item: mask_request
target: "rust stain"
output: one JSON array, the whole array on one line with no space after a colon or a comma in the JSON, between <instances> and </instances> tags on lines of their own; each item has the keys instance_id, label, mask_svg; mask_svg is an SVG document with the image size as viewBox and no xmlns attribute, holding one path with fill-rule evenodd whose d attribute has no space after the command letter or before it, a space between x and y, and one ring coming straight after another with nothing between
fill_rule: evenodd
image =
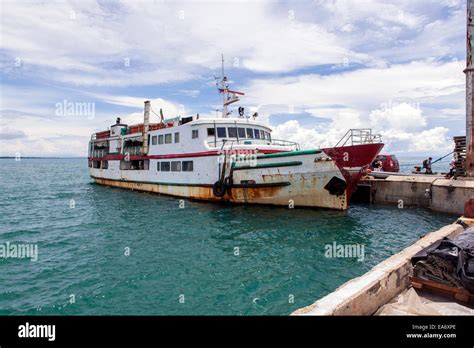
<instances>
[{"instance_id":1,"label":"rust stain","mask_svg":"<svg viewBox=\"0 0 474 348\"><path fill-rule=\"evenodd\" d=\"M344 210L348 204L345 195L338 197L327 194L320 188L325 178L303 176L290 174L284 178L279 175L272 175L262 175L262 179L267 183L288 181L293 184L289 186L249 187L234 187L226 192L223 197L218 197L214 196L212 187L208 186L180 186L149 183L139 183L123 181L117 181L105 179L96 179L96 183L111 186L120 187L133 190L145 191L178 197L200 200L241 203L251 203L286 205L290 198L293 200L296 206L306 206L311 207L322 206L331 208Z\"/></svg>"},{"instance_id":2,"label":"rust stain","mask_svg":"<svg viewBox=\"0 0 474 348\"><path fill-rule=\"evenodd\" d=\"M278 196L278 195L282 188L280 187L266 187L254 188L250 187L244 188L233 188L223 197L216 197L213 193L212 187L192 187L165 185L159 184L139 183L101 179L96 179L96 183L104 185L125 188L127 189L151 192L180 197L195 199L213 201L251 202L254 200L262 198L266 199Z\"/></svg>"},{"instance_id":3,"label":"rust stain","mask_svg":"<svg viewBox=\"0 0 474 348\"><path fill-rule=\"evenodd\" d=\"M246 202L252 202L252 200L263 198L270 198L278 196L278 195L282 188L280 187L262 187L258 188L248 187L243 188L232 188L231 193L231 201L235 201L237 202L241 201Z\"/></svg>"},{"instance_id":4,"label":"rust stain","mask_svg":"<svg viewBox=\"0 0 474 348\"><path fill-rule=\"evenodd\" d=\"M373 295L377 294L377 293L381 287L380 283L378 281L377 283L373 285L370 289L367 290L368 294L373 294Z\"/></svg>"}]
</instances>

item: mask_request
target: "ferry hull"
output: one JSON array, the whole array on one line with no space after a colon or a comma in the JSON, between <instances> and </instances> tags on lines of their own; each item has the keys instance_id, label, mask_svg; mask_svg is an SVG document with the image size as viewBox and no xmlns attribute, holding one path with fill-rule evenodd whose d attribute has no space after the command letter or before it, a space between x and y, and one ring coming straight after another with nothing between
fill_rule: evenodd
<instances>
[{"instance_id":1,"label":"ferry hull","mask_svg":"<svg viewBox=\"0 0 474 348\"><path fill-rule=\"evenodd\" d=\"M320 207L332 209L343 210L347 209L348 203L346 192L339 196L331 195L325 191L323 187L325 182L315 175L291 175L284 177L278 176L268 176L266 180L275 181L275 183L264 184L256 186L237 185L228 190L224 197L217 197L214 195L212 185L179 185L136 182L121 180L114 180L99 178L93 178L97 184L140 191L157 193L176 197L216 202L224 202L246 204L259 204L287 206L291 208L296 207Z\"/></svg>"},{"instance_id":2,"label":"ferry hull","mask_svg":"<svg viewBox=\"0 0 474 348\"><path fill-rule=\"evenodd\" d=\"M136 171L91 169L91 175L98 184L199 200L214 201L248 204L257 204L276 205L292 207L316 207L343 210L347 209L351 195L368 165L384 145L378 144L368 144L341 148L344 151L329 149L289 152L257 155L257 164L251 165L237 165L233 164L231 172L227 174L232 178L232 184L228 185L222 195L216 195L214 184L218 178L212 175L207 178L207 183L175 182L160 182L160 173L136 173ZM211 168L210 173L223 165L216 156L212 157L207 156L207 161L206 167Z\"/></svg>"}]
</instances>

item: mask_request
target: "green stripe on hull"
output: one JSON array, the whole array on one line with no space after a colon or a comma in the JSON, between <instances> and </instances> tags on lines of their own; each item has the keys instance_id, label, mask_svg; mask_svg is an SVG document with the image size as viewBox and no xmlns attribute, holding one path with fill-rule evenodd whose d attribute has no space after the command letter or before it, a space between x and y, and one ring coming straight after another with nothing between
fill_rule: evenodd
<instances>
[{"instance_id":1,"label":"green stripe on hull","mask_svg":"<svg viewBox=\"0 0 474 348\"><path fill-rule=\"evenodd\" d=\"M289 162L280 162L272 163L258 164L254 166L249 166L251 165L236 167L234 162L232 166L234 171L239 170L249 170L254 169L271 168L280 167L297 166L302 165L302 161L293 161Z\"/></svg>"},{"instance_id":2,"label":"green stripe on hull","mask_svg":"<svg viewBox=\"0 0 474 348\"><path fill-rule=\"evenodd\" d=\"M280 153L266 154L257 155L257 159L272 158L285 157L294 156L307 155L314 154L318 154L322 152L321 150L305 150L301 151L281 152Z\"/></svg>"}]
</instances>

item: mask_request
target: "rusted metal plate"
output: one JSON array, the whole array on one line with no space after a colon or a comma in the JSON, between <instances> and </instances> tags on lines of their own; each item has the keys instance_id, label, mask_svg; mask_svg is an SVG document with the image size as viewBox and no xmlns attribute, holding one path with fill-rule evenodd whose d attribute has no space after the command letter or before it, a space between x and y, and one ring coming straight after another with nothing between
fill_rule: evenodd
<instances>
[{"instance_id":1,"label":"rusted metal plate","mask_svg":"<svg viewBox=\"0 0 474 348\"><path fill-rule=\"evenodd\" d=\"M278 205L299 207L321 207L342 210L347 209L347 203L346 194L339 196L332 195L322 187L328 181L313 175L307 174L296 177L292 175L285 176L279 175L265 178L270 181L281 180L291 183L285 186L241 187L235 187L230 190L222 197L216 197L213 193L212 187L202 186L181 186L161 184L132 182L119 180L112 180L95 178L96 183L104 185L142 191L158 193L172 196L209 201L220 201L237 203L258 204Z\"/></svg>"}]
</instances>

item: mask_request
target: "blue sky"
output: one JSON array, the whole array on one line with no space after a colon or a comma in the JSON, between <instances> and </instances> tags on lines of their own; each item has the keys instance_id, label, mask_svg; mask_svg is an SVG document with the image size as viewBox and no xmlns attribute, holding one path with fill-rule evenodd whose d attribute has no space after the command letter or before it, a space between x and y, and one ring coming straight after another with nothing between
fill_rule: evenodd
<instances>
[{"instance_id":1,"label":"blue sky","mask_svg":"<svg viewBox=\"0 0 474 348\"><path fill-rule=\"evenodd\" d=\"M163 108L166 117L199 113L202 117L214 116L220 104L212 76L220 76L220 54L226 55L226 71L233 83L232 87L247 93L240 102L250 114L258 110L260 121L269 123L274 130L273 136L299 142L306 148L334 145L349 128L370 127L383 134L387 152L403 155L443 154L450 152L452 135L464 135L465 103L464 91L465 45L465 0L411 1L352 0L278 1L231 1L217 2L195 1L17 1L3 0L0 5L1 16L0 31L1 36L0 61L2 74L0 101L0 156L85 156L91 132L106 129L118 116L133 124L142 120L143 101L150 98L154 111ZM68 113L57 111L65 103L93 105L93 112L85 113L80 110Z\"/></svg>"}]
</instances>

